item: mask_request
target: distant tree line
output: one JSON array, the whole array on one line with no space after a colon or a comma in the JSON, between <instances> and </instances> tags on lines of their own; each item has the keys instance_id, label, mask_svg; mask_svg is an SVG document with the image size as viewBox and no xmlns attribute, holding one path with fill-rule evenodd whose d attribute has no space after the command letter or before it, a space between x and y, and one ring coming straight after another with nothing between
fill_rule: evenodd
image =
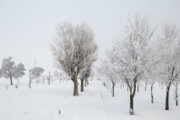
<instances>
[{"instance_id":1,"label":"distant tree line","mask_svg":"<svg viewBox=\"0 0 180 120\"><path fill-rule=\"evenodd\" d=\"M0 77L2 77L6 78L10 80L10 84L11 86L15 83L13 83L13 78L17 80L25 75L25 70L26 70L24 65L23 63L19 63L16 65L12 58L13 57L7 57L9 58L5 58L2 60L2 64L0 70ZM31 83L33 79L37 79L38 80L41 75L44 71L44 69L40 67L35 67L29 70L30 72L29 86L31 87ZM19 85L15 86L18 87L18 86Z\"/></svg>"}]
</instances>

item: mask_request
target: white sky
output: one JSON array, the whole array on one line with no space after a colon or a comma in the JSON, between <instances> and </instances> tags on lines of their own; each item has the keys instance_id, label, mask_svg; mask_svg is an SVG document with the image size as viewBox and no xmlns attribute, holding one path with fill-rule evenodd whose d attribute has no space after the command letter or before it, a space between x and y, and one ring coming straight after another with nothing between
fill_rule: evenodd
<instances>
[{"instance_id":1,"label":"white sky","mask_svg":"<svg viewBox=\"0 0 180 120\"><path fill-rule=\"evenodd\" d=\"M98 45L99 49L99 59L106 50L112 45L112 41L119 38L122 32L123 26L126 22L129 17L138 14L144 15L148 16L150 20L153 25L162 25L166 20L177 25L180 27L180 0L88 0L23 0L0 0L0 62L5 57L12 56L15 61L24 63L27 69L33 67L35 57L36 59L36 65L44 67L48 71L53 68L53 58L50 50L49 43L54 37L55 33L55 26L66 21L74 23L78 23L85 22L92 28L95 34L95 39Z\"/></svg>"}]
</instances>

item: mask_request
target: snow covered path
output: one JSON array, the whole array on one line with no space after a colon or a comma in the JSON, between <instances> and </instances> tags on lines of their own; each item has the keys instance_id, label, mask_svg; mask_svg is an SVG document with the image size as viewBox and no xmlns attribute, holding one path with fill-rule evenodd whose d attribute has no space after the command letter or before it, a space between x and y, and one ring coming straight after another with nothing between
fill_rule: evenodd
<instances>
[{"instance_id":1,"label":"snow covered path","mask_svg":"<svg viewBox=\"0 0 180 120\"><path fill-rule=\"evenodd\" d=\"M52 84L51 86L38 84L40 85L34 85L31 90L26 86L21 86L17 89L13 87L9 87L8 91L6 88L2 87L0 89L0 94L1 98L0 103L0 118L2 118L2 120L73 120L85 120L83 119L90 120L94 119L97 120L108 120L108 114L104 105L103 100L103 90L106 88L101 87L100 83L94 82L96 83L93 83L86 89L84 93L80 93L80 96L76 97L72 97L72 82L71 81L67 82L63 82L62 84Z\"/></svg>"},{"instance_id":2,"label":"snow covered path","mask_svg":"<svg viewBox=\"0 0 180 120\"><path fill-rule=\"evenodd\" d=\"M88 87L86 88L84 93L80 92L80 96L76 97L72 96L72 81L65 81L60 84L58 83L54 83L50 86L45 84L33 85L32 89L30 89L25 85L21 86L17 89L13 87L9 87L8 91L4 86L0 86L0 97L1 95L0 104L0 120L129 120L127 119L134 120L180 120L180 111L179 107L172 106L174 105L171 97L170 102L170 111L163 110L163 105L162 101L164 100L164 96L162 95L162 91L155 93L155 103L152 105L150 102L150 94L142 90L141 92L136 94L135 99L135 110L136 116L129 116L128 112L129 104L129 95L125 89L117 89L120 87L116 86L116 97L112 99L110 92L104 87L103 87L101 83L97 81L92 81Z\"/></svg>"},{"instance_id":3,"label":"snow covered path","mask_svg":"<svg viewBox=\"0 0 180 120\"><path fill-rule=\"evenodd\" d=\"M62 112L62 120L72 120L73 117L73 120L109 120L108 118L108 114L107 112L101 96L102 89L99 86L99 84L96 84L92 83L91 86L88 86L84 93L80 93L80 96L76 97L71 97L69 98L71 102L68 105L66 104L66 107L63 105L65 105L65 104L61 104L60 106L64 106Z\"/></svg>"}]
</instances>

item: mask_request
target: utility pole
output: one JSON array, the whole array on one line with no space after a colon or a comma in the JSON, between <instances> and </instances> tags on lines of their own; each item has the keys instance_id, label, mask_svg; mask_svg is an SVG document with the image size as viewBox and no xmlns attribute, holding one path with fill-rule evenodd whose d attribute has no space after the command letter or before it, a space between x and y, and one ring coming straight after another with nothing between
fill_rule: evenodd
<instances>
[{"instance_id":1,"label":"utility pole","mask_svg":"<svg viewBox=\"0 0 180 120\"><path fill-rule=\"evenodd\" d=\"M29 88L31 88L31 84L32 80L31 79L31 72L33 71L29 70Z\"/></svg>"}]
</instances>

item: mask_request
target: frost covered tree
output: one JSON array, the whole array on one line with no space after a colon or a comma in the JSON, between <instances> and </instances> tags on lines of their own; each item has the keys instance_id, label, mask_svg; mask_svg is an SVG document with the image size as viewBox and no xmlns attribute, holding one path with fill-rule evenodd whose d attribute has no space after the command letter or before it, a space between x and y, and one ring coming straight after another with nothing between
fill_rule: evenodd
<instances>
[{"instance_id":1,"label":"frost covered tree","mask_svg":"<svg viewBox=\"0 0 180 120\"><path fill-rule=\"evenodd\" d=\"M6 78L9 78L10 80L10 84L13 85L13 80L12 80L13 78L18 79L18 78L23 76L24 75L25 75L24 71L25 71L24 65L21 63L19 63L16 67L14 60L13 62L12 57L7 57L9 58L4 58L2 62L1 70L0 71L2 76Z\"/></svg>"},{"instance_id":2,"label":"frost covered tree","mask_svg":"<svg viewBox=\"0 0 180 120\"><path fill-rule=\"evenodd\" d=\"M154 95L153 93L154 85L156 82L160 83L161 81L161 79L159 77L159 72L161 71L161 67L160 65L162 61L162 58L160 52L158 52L159 46L158 47L157 42L155 38L153 42L150 43L152 44L148 46L152 46L149 48L151 48L148 56L147 57L147 58L149 62L147 66L148 68L142 77L142 78L145 82L145 84L146 82L145 87L147 83L148 84L150 85L151 97L151 103L154 103Z\"/></svg>"},{"instance_id":3,"label":"frost covered tree","mask_svg":"<svg viewBox=\"0 0 180 120\"><path fill-rule=\"evenodd\" d=\"M25 75L25 71L24 64L20 63L16 66L15 67L13 72L13 76L16 80L17 78L17 83L16 87L18 87L19 83L19 80L18 79L23 76Z\"/></svg>"},{"instance_id":4,"label":"frost covered tree","mask_svg":"<svg viewBox=\"0 0 180 120\"><path fill-rule=\"evenodd\" d=\"M98 71L100 72L102 79L109 83L110 82L112 86L111 91L112 89L112 97L116 96L115 95L115 86L120 80L119 72L117 70L113 60L113 56L110 55L112 54L108 54L110 60L106 60L102 61L103 64L101 66Z\"/></svg>"},{"instance_id":5,"label":"frost covered tree","mask_svg":"<svg viewBox=\"0 0 180 120\"><path fill-rule=\"evenodd\" d=\"M85 64L86 64L83 70L81 71L79 77L80 75L81 83L81 92L85 91L84 90L84 80L86 82L85 85L87 85L88 79L90 77L92 70L93 63L96 61L97 57L96 50L97 50L97 46L96 45L92 45L90 49L89 47L88 57L87 58L89 59L86 59Z\"/></svg>"},{"instance_id":6,"label":"frost covered tree","mask_svg":"<svg viewBox=\"0 0 180 120\"><path fill-rule=\"evenodd\" d=\"M84 90L84 81L88 81L89 76L90 77L92 69L92 65L95 60L96 59L92 60L89 60L92 62L89 62L85 68L84 68L80 74L81 83L81 87L80 91L83 92ZM87 84L87 83L86 82L86 84Z\"/></svg>"},{"instance_id":7,"label":"frost covered tree","mask_svg":"<svg viewBox=\"0 0 180 120\"><path fill-rule=\"evenodd\" d=\"M81 83L81 87L80 91L83 92L84 90L84 81L88 79L90 75L91 71L91 67L90 66L86 66L88 67L82 71L80 75Z\"/></svg>"},{"instance_id":8,"label":"frost covered tree","mask_svg":"<svg viewBox=\"0 0 180 120\"><path fill-rule=\"evenodd\" d=\"M161 76L163 80L164 78L164 82L166 85L166 91L165 106L165 110L169 110L169 94L170 88L173 83L179 79L180 71L180 41L179 32L176 26L174 25L166 24L168 25L165 25L162 31L162 34L160 38L159 39L159 48L162 59L161 70Z\"/></svg>"},{"instance_id":9,"label":"frost covered tree","mask_svg":"<svg viewBox=\"0 0 180 120\"><path fill-rule=\"evenodd\" d=\"M113 63L116 67L116 71L118 71L121 77L121 79L125 82L129 89L130 93L130 115L134 115L134 102L133 102L136 91L137 82L139 82L146 71L147 71L149 62L148 57L150 51L149 42L151 41L154 30L151 29L147 19L139 16L135 16L134 19L130 20L128 24L125 27L125 31L124 35L121 40L116 41L111 52L111 55L110 59L113 59L114 63Z\"/></svg>"},{"instance_id":10,"label":"frost covered tree","mask_svg":"<svg viewBox=\"0 0 180 120\"><path fill-rule=\"evenodd\" d=\"M35 67L29 70L29 88L31 88L32 81L33 79L37 79L38 82L40 76L41 76L44 71L44 69L40 67Z\"/></svg>"},{"instance_id":11,"label":"frost covered tree","mask_svg":"<svg viewBox=\"0 0 180 120\"><path fill-rule=\"evenodd\" d=\"M54 56L58 67L67 73L68 76L70 77L74 84L74 89L73 94L74 96L78 96L78 76L81 71L87 66L87 62L86 62L90 57L90 53L92 48L96 47L96 45L94 41L94 37L93 33L91 29L88 25L85 24L73 25L69 23L64 23L66 24L59 25L57 28L57 35L55 41L51 44L52 50Z\"/></svg>"},{"instance_id":12,"label":"frost covered tree","mask_svg":"<svg viewBox=\"0 0 180 120\"><path fill-rule=\"evenodd\" d=\"M11 79L10 80L10 84L13 85L13 80L12 82L13 75L15 64L15 63L12 59L12 57L7 57L9 58L4 58L2 62L1 70L2 74L3 77Z\"/></svg>"},{"instance_id":13,"label":"frost covered tree","mask_svg":"<svg viewBox=\"0 0 180 120\"><path fill-rule=\"evenodd\" d=\"M35 67L31 69L32 77L37 78L39 78L44 71L44 69L40 67Z\"/></svg>"},{"instance_id":14,"label":"frost covered tree","mask_svg":"<svg viewBox=\"0 0 180 120\"><path fill-rule=\"evenodd\" d=\"M25 71L24 64L20 63L16 66L15 67L14 72L14 76L12 76L16 79L17 79L25 75Z\"/></svg>"}]
</instances>

